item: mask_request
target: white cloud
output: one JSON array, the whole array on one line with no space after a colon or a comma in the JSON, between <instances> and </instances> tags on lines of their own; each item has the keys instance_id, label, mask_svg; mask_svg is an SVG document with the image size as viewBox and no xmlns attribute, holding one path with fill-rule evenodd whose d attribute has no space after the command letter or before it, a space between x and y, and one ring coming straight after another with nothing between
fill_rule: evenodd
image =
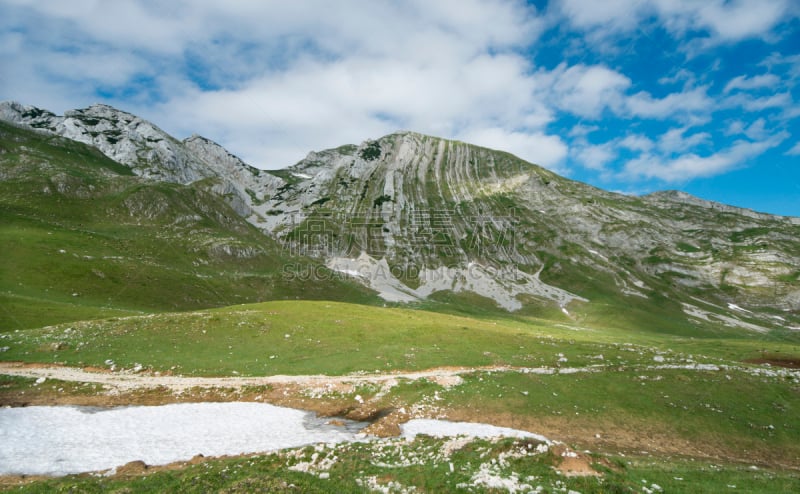
<instances>
[{"instance_id":1,"label":"white cloud","mask_svg":"<svg viewBox=\"0 0 800 494\"><path fill-rule=\"evenodd\" d=\"M582 166L589 169L599 171L603 171L606 165L617 157L617 153L615 143L609 142L597 145L586 144L576 147L573 152L575 161Z\"/></svg>"},{"instance_id":2,"label":"white cloud","mask_svg":"<svg viewBox=\"0 0 800 494\"><path fill-rule=\"evenodd\" d=\"M711 141L711 135L706 132L699 132L686 136L684 135L688 129L687 127L671 129L662 135L658 141L658 147L661 152L668 155L681 153L694 148L704 143Z\"/></svg>"},{"instance_id":3,"label":"white cloud","mask_svg":"<svg viewBox=\"0 0 800 494\"><path fill-rule=\"evenodd\" d=\"M201 33L202 25L198 24L197 12L178 2L161 3L146 5L141 2L127 0L111 2L95 0L77 0L70 2L41 2L33 0L10 0L5 3L21 7L27 7L28 11L18 11L18 18L27 19L35 12L37 21L44 22L45 26L39 25L34 34L39 40L49 40L54 43L69 43L81 40L74 38L76 34L94 42L133 49L144 49L161 53L178 53L184 46L186 41Z\"/></svg>"},{"instance_id":4,"label":"white cloud","mask_svg":"<svg viewBox=\"0 0 800 494\"><path fill-rule=\"evenodd\" d=\"M756 97L748 93L741 92L732 95L722 100L721 105L727 107L741 108L749 112L757 112L772 109L781 109L785 110L790 109L794 106L792 97L789 92L776 93L765 96Z\"/></svg>"},{"instance_id":5,"label":"white cloud","mask_svg":"<svg viewBox=\"0 0 800 494\"><path fill-rule=\"evenodd\" d=\"M713 66L705 74L669 65L642 78L641 70L658 70L655 63L642 67L633 56L594 57L609 54L593 42L606 39L613 44L639 29L645 35L663 27L683 44L700 36L703 50L713 44L767 36L782 20L775 12L791 17L784 1L764 0L764 10L747 1L629 0L556 1L544 17L523 0L374 0L284 2L269 0L181 0L160 4L143 0L52 2L5 0L0 18L0 65L14 69L0 71L0 98L10 97L59 112L88 104L98 99L146 117L180 138L196 131L217 141L256 166L274 168L293 164L309 151L353 143L406 129L502 149L561 172L570 164L628 180L700 175L736 167L774 137L762 115L740 115L782 108L784 121L799 110L794 104L788 66L800 67L799 59L776 54L765 74L744 73L732 79L721 79ZM724 132L746 139L714 151ZM722 124L707 125L712 117L727 111ZM639 156L621 172L621 157ZM545 51L557 51L556 62L546 63ZM588 137L602 138L609 142L589 144ZM554 36L537 39L546 28ZM561 36L575 42L573 52Z\"/></svg>"},{"instance_id":6,"label":"white cloud","mask_svg":"<svg viewBox=\"0 0 800 494\"><path fill-rule=\"evenodd\" d=\"M766 128L766 120L763 118L759 118L748 125L747 123L741 120L735 120L730 123L726 132L727 135L744 135L752 140L763 140L767 138L770 133Z\"/></svg>"},{"instance_id":7,"label":"white cloud","mask_svg":"<svg viewBox=\"0 0 800 494\"><path fill-rule=\"evenodd\" d=\"M571 137L578 137L582 138L593 132L594 132L600 129L600 127L596 125L591 125L577 124L571 128L568 134Z\"/></svg>"},{"instance_id":8,"label":"white cloud","mask_svg":"<svg viewBox=\"0 0 800 494\"><path fill-rule=\"evenodd\" d=\"M682 34L689 29L708 29L713 37L721 41L734 41L754 37L765 37L776 24L783 20L789 6L788 0L740 0L736 1L714 0L699 2L688 0L657 0L658 9L668 25Z\"/></svg>"},{"instance_id":9,"label":"white cloud","mask_svg":"<svg viewBox=\"0 0 800 494\"><path fill-rule=\"evenodd\" d=\"M690 32L705 32L708 37L699 39L700 49L718 44L752 38L771 39L773 27L797 15L791 8L790 0L706 0L702 1L692 0L560 0L556 9L574 26L585 31L595 40L609 40L637 30L644 30L652 18L657 18L663 26L678 39L682 39Z\"/></svg>"},{"instance_id":10,"label":"white cloud","mask_svg":"<svg viewBox=\"0 0 800 494\"><path fill-rule=\"evenodd\" d=\"M507 151L527 161L538 164L557 171L561 171L560 166L567 154L568 148L559 136L545 134L540 132L533 133L511 132L499 128L474 129L458 136L459 139L489 148Z\"/></svg>"},{"instance_id":11,"label":"white cloud","mask_svg":"<svg viewBox=\"0 0 800 494\"><path fill-rule=\"evenodd\" d=\"M654 118L663 119L674 115L689 114L704 114L709 112L715 107L715 101L707 95L707 87L699 87L676 93L671 93L661 98L655 98L650 93L643 91L637 93L625 99L625 107L631 115L644 118Z\"/></svg>"},{"instance_id":12,"label":"white cloud","mask_svg":"<svg viewBox=\"0 0 800 494\"><path fill-rule=\"evenodd\" d=\"M764 118L760 118L756 120L744 130L744 134L751 140L763 140L767 138L768 132L765 127L766 122Z\"/></svg>"},{"instance_id":13,"label":"white cloud","mask_svg":"<svg viewBox=\"0 0 800 494\"><path fill-rule=\"evenodd\" d=\"M527 62L518 56L502 55L491 57L482 55L468 60L456 60L431 67L418 63L355 57L332 62L310 61L296 65L279 74L268 74L234 90L203 91L192 89L162 105L159 118L184 132L226 129L237 129L244 134L261 133L253 141L263 143L266 136L272 136L285 146L289 135L301 137L295 157L287 162L287 154L267 146L257 155L245 154L258 165L273 167L293 163L312 147L338 146L343 142L356 142L400 129L408 129L445 137L456 137L487 126L508 125L529 130L522 133L533 135L554 118L552 113L534 94L536 88L533 80L526 76ZM549 153L545 156L525 156L546 163L555 162Z\"/></svg>"},{"instance_id":14,"label":"white cloud","mask_svg":"<svg viewBox=\"0 0 800 494\"><path fill-rule=\"evenodd\" d=\"M737 76L725 85L723 92L728 93L736 89L744 90L748 90L764 88L772 88L780 83L780 78L773 74L764 74L751 77L745 75Z\"/></svg>"},{"instance_id":15,"label":"white cloud","mask_svg":"<svg viewBox=\"0 0 800 494\"><path fill-rule=\"evenodd\" d=\"M701 177L708 177L720 174L745 165L750 160L777 146L789 135L785 133L780 133L762 141L752 141L740 140L735 142L729 147L703 157L694 153L688 153L672 158L646 153L626 163L620 175L628 179L658 179L669 182L682 182Z\"/></svg>"},{"instance_id":16,"label":"white cloud","mask_svg":"<svg viewBox=\"0 0 800 494\"><path fill-rule=\"evenodd\" d=\"M544 163L559 161L559 139L546 137L542 129L556 118L532 67L522 51L536 39L544 24L533 7L521 2L501 0L379 1L306 2L179 0L159 5L133 0L110 2L83 0L73 3L13 0L0 26L17 48L2 59L4 66L18 68L12 73L5 71L3 84L25 103L41 105L57 101L50 109L58 112L94 102L98 90L109 95L105 101L149 118L179 137L194 132L206 134L258 166L279 167L294 163L310 150L354 142L404 128L451 138L488 128L500 128L509 142L527 150L519 136L528 136L544 144L545 156L526 156ZM11 36L22 25L24 35ZM47 92L51 98L33 95Z\"/></svg>"},{"instance_id":17,"label":"white cloud","mask_svg":"<svg viewBox=\"0 0 800 494\"><path fill-rule=\"evenodd\" d=\"M766 97L750 99L751 100L745 100L743 104L744 108L750 111L759 111L771 108L783 108L792 107L793 103L791 94L787 92L783 93L779 93Z\"/></svg>"},{"instance_id":18,"label":"white cloud","mask_svg":"<svg viewBox=\"0 0 800 494\"><path fill-rule=\"evenodd\" d=\"M555 102L559 107L576 115L591 118L598 118L606 107L614 109L620 106L623 97L623 93L631 84L631 80L627 77L606 67L598 65L588 66L580 64L568 67L563 63L546 76L554 79L552 91Z\"/></svg>"},{"instance_id":19,"label":"white cloud","mask_svg":"<svg viewBox=\"0 0 800 494\"><path fill-rule=\"evenodd\" d=\"M784 154L794 156L800 156L800 142L798 142Z\"/></svg>"},{"instance_id":20,"label":"white cloud","mask_svg":"<svg viewBox=\"0 0 800 494\"><path fill-rule=\"evenodd\" d=\"M642 12L647 8L647 3L640 0L609 0L603 1L581 0L562 0L556 3L563 14L568 17L571 23L577 27L587 29L601 26L610 31L628 31L634 29Z\"/></svg>"},{"instance_id":21,"label":"white cloud","mask_svg":"<svg viewBox=\"0 0 800 494\"><path fill-rule=\"evenodd\" d=\"M647 152L651 150L655 145L651 139L643 135L629 135L619 141L619 145L622 147L632 151Z\"/></svg>"},{"instance_id":22,"label":"white cloud","mask_svg":"<svg viewBox=\"0 0 800 494\"><path fill-rule=\"evenodd\" d=\"M662 77L658 79L659 84L675 84L679 82L683 82L684 88L690 88L694 86L697 79L696 75L688 70L684 68L680 68L673 75L669 76Z\"/></svg>"}]
</instances>

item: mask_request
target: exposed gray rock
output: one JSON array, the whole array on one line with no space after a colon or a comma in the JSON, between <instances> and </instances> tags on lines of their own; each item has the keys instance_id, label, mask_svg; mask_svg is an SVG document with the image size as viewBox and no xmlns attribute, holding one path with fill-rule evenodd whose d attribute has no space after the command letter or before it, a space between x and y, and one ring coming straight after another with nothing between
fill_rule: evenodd
<instances>
[{"instance_id":1,"label":"exposed gray rock","mask_svg":"<svg viewBox=\"0 0 800 494\"><path fill-rule=\"evenodd\" d=\"M107 105L97 104L84 109L68 111L64 116L58 116L48 111L7 101L0 103L0 118L14 123L57 135L94 146L110 158L129 167L137 175L162 181L187 184L206 179L215 179L217 183L215 190L227 198L236 211L243 216L251 214L249 203L261 201L283 183L281 179L260 171L246 164L213 141L194 135L181 142L146 120Z\"/></svg>"},{"instance_id":2,"label":"exposed gray rock","mask_svg":"<svg viewBox=\"0 0 800 494\"><path fill-rule=\"evenodd\" d=\"M318 257L332 269L352 275L393 301L416 301L440 291L472 292L495 301L501 307L516 311L532 300L564 307L576 301L593 303L592 292L633 302L677 299L691 320L715 321L749 329L778 324L773 316L755 314L759 308L800 313L800 218L779 217L707 201L674 190L636 197L611 193L567 179L502 152L410 132L399 132L376 140L310 153L296 165L277 171L256 170L209 139L194 135L180 142L146 120L101 104L61 115L10 101L0 103L0 119L90 144L143 177L171 182L207 184L207 191L225 197L235 211L296 254ZM225 242L207 247L213 254L246 258L257 253ZM158 201L132 201L126 204L133 214L162 215ZM731 312L730 306L744 307L757 324ZM56 190L70 186L68 179L56 179L48 186ZM704 306L686 302L693 297L702 297Z\"/></svg>"}]
</instances>

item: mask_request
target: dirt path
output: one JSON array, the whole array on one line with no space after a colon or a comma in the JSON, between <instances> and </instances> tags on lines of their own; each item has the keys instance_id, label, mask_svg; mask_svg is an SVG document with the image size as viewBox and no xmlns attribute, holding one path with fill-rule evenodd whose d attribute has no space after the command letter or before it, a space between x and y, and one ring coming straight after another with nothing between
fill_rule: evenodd
<instances>
[{"instance_id":1,"label":"dirt path","mask_svg":"<svg viewBox=\"0 0 800 494\"><path fill-rule=\"evenodd\" d=\"M321 416L345 418L372 422L367 432L381 437L399 435L399 425L412 418L444 418L457 421L480 422L536 432L569 443L580 444L593 450L608 449L615 451L635 452L644 449L659 454L690 455L697 458L725 459L740 462L756 462L796 469L796 465L788 464L776 453L775 457L760 449L744 455L710 445L701 445L658 428L622 426L615 421L577 423L574 418L543 416L519 417L508 413L490 414L481 409L440 407L435 403L398 403L382 399L401 380L427 379L445 387L460 385L463 377L476 372L545 374L561 374L681 369L699 372L740 371L783 379L788 375L800 383L800 372L790 369L729 367L706 364L674 365L645 365L625 368L603 365L570 368L491 366L479 367L444 367L408 372L366 374L362 373L338 376L318 375L281 375L250 377L195 377L152 374L148 372L117 371L20 362L0 362L0 374L43 380L34 386L0 395L0 404L9 406L58 405L118 406L127 405L160 405L170 403L211 401L255 401L311 411ZM95 384L105 387L101 392L81 393L62 392L54 381ZM358 384L375 383L381 388L376 394L354 399L352 395ZM44 383L53 379L52 387Z\"/></svg>"},{"instance_id":2,"label":"dirt path","mask_svg":"<svg viewBox=\"0 0 800 494\"><path fill-rule=\"evenodd\" d=\"M519 372L550 374L556 371L551 368L528 368L522 369L506 366L497 366L466 368L462 367L444 367L411 372L376 374L355 374L339 376L317 375L279 375L256 377L196 377L156 375L148 373L135 373L128 371L113 372L98 370L90 370L73 367L12 362L0 362L0 374L39 379L55 379L63 381L99 384L122 391L152 388L165 388L175 392L180 392L195 388L228 388L239 389L251 386L263 386L272 384L318 386L332 384L383 383L399 379L416 380L425 378L446 386L459 383L461 375L477 372Z\"/></svg>"},{"instance_id":3,"label":"dirt path","mask_svg":"<svg viewBox=\"0 0 800 494\"><path fill-rule=\"evenodd\" d=\"M516 372L528 374L568 374L620 370L613 366L597 365L567 368L494 366L472 367L444 367L408 372L380 373L376 374L360 373L339 376L321 375L293 375L209 377L162 375L147 372L119 371L112 372L105 369L81 368L48 364L40 364L17 362L0 362L0 374L38 379L54 379L70 382L99 384L122 392L145 389L162 388L178 393L194 388L229 388L238 390L247 387L273 385L293 385L313 387L333 385L368 383L383 384L401 379L412 380L427 379L447 387L461 382L461 376L477 372ZM708 364L691 364L685 365L664 364L660 365L635 365L627 367L628 370L644 371L677 369L699 371L740 371L764 377L789 378L800 382L800 371L794 369L776 368L753 368Z\"/></svg>"}]
</instances>

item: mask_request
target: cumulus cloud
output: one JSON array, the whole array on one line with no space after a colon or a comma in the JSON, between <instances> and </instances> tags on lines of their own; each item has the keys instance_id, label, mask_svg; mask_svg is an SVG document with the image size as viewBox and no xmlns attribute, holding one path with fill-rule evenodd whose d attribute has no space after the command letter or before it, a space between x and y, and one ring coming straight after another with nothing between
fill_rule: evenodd
<instances>
[{"instance_id":1,"label":"cumulus cloud","mask_svg":"<svg viewBox=\"0 0 800 494\"><path fill-rule=\"evenodd\" d=\"M742 75L736 77L727 83L723 91L725 94L737 89L744 90L750 90L764 88L772 88L780 83L780 78L773 74L763 74L750 77Z\"/></svg>"},{"instance_id":2,"label":"cumulus cloud","mask_svg":"<svg viewBox=\"0 0 800 494\"><path fill-rule=\"evenodd\" d=\"M590 29L602 26L604 30L610 32L629 31L636 28L641 15L649 9L647 3L640 0L610 0L602 2L587 0L562 0L556 4L562 14L567 17L572 24L579 28Z\"/></svg>"},{"instance_id":3,"label":"cumulus cloud","mask_svg":"<svg viewBox=\"0 0 800 494\"><path fill-rule=\"evenodd\" d=\"M653 97L650 93L642 91L635 94L625 100L625 108L633 116L648 118L664 118L674 115L702 114L710 111L715 105L714 99L708 96L706 87L698 87L681 92L671 93L661 98Z\"/></svg>"},{"instance_id":4,"label":"cumulus cloud","mask_svg":"<svg viewBox=\"0 0 800 494\"><path fill-rule=\"evenodd\" d=\"M567 145L557 136L549 135L539 132L533 133L509 132L499 128L488 128L472 130L459 136L459 139L489 148L507 151L529 161L558 171L568 151Z\"/></svg>"},{"instance_id":5,"label":"cumulus cloud","mask_svg":"<svg viewBox=\"0 0 800 494\"><path fill-rule=\"evenodd\" d=\"M685 135L688 129L688 127L671 129L662 135L658 141L658 147L661 152L667 154L678 154L694 148L703 143L711 142L711 135L706 132L699 132L688 135Z\"/></svg>"},{"instance_id":6,"label":"cumulus cloud","mask_svg":"<svg viewBox=\"0 0 800 494\"><path fill-rule=\"evenodd\" d=\"M736 1L712 0L701 2L690 0L655 0L657 11L668 27L681 35L692 29L708 30L712 42L723 42L740 40L746 38L767 36L775 25L783 20L789 9L789 0L740 0Z\"/></svg>"},{"instance_id":7,"label":"cumulus cloud","mask_svg":"<svg viewBox=\"0 0 800 494\"><path fill-rule=\"evenodd\" d=\"M632 151L647 152L654 148L655 143L651 139L643 135L628 135L619 141L619 146Z\"/></svg>"},{"instance_id":8,"label":"cumulus cloud","mask_svg":"<svg viewBox=\"0 0 800 494\"><path fill-rule=\"evenodd\" d=\"M597 145L587 144L583 144L576 147L574 151L574 160L584 167L593 170L604 171L607 164L617 157L617 149L614 143L609 142Z\"/></svg>"},{"instance_id":9,"label":"cumulus cloud","mask_svg":"<svg viewBox=\"0 0 800 494\"><path fill-rule=\"evenodd\" d=\"M72 108L76 99L90 105L101 93L111 102L158 122L169 131L182 135L198 132L210 135L258 166L277 167L293 163L309 150L363 139L404 128L451 138L485 128L502 128L506 136L530 135L548 142L542 129L554 119L552 110L542 102L530 62L521 52L536 39L544 23L534 8L522 2L499 0L443 0L432 3L421 0L405 2L311 1L300 4L288 2L184 0L155 5L133 0L110 2L81 0L74 4L12 0L6 20L0 20L5 36L33 56L17 74L9 74L8 86L25 87L29 80L47 80L63 93L55 112ZM24 35L12 36L16 26L23 26ZM560 161L548 150L546 161ZM26 102L42 104L38 97Z\"/></svg>"},{"instance_id":10,"label":"cumulus cloud","mask_svg":"<svg viewBox=\"0 0 800 494\"><path fill-rule=\"evenodd\" d=\"M554 0L541 11L521 0L374 0L284 2L275 0L179 0L159 4L144 0L49 2L29 0L0 0L0 64L14 69L0 71L0 96L62 112L100 100L148 118L179 138L196 132L212 138L257 167L276 168L296 163L306 152L352 143L406 129L505 150L563 173L584 172L629 182L614 187L632 189L631 182L654 179L671 181L726 172L775 147L775 115L786 122L800 114L793 100L796 79L800 77L800 56L777 53L766 58L754 74L743 64L732 74L720 62L703 72L696 66L676 67L672 53L680 48L702 50L747 39L779 40L782 25L798 13L787 0L712 0ZM635 57L641 40L643 46L664 54L665 65ZM654 49L646 39L655 32L660 37ZM622 44L612 56L604 46Z\"/></svg>"},{"instance_id":11,"label":"cumulus cloud","mask_svg":"<svg viewBox=\"0 0 800 494\"><path fill-rule=\"evenodd\" d=\"M590 0L562 0L557 3L559 12L575 27L587 31L594 39L609 40L641 29L655 18L677 39L682 39L690 32L704 32L706 37L695 39L700 48L751 38L769 39L773 37L772 29L778 24L797 15L789 0L739 0L735 1L717 0L698 1L694 0L609 0L601 2Z\"/></svg>"},{"instance_id":12,"label":"cumulus cloud","mask_svg":"<svg viewBox=\"0 0 800 494\"><path fill-rule=\"evenodd\" d=\"M761 141L738 140L728 147L704 156L691 152L672 157L648 153L644 153L638 157L627 162L620 174L628 178L649 179L653 178L669 182L683 182L696 178L714 176L746 165L748 160L755 158L770 149L776 147L788 137L787 133L781 132Z\"/></svg>"},{"instance_id":13,"label":"cumulus cloud","mask_svg":"<svg viewBox=\"0 0 800 494\"><path fill-rule=\"evenodd\" d=\"M595 118L599 117L605 108L617 109L621 104L624 91L632 84L629 78L615 71L600 65L587 66L580 64L568 67L562 63L545 77L553 79L553 96L559 107L576 115L581 116Z\"/></svg>"}]
</instances>

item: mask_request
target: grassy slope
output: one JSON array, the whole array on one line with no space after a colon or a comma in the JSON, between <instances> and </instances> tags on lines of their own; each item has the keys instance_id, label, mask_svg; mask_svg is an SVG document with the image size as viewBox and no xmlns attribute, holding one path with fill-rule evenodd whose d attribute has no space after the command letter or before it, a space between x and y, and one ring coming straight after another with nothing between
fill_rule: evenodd
<instances>
[{"instance_id":1,"label":"grassy slope","mask_svg":"<svg viewBox=\"0 0 800 494\"><path fill-rule=\"evenodd\" d=\"M289 238L308 241L319 237L314 228L323 231L353 258L365 250L378 259L385 254L395 273L412 273L400 280L412 287L420 286L413 266L456 265L464 260L447 251L456 243L468 251L471 259L496 268L510 265L533 274L545 263L539 279L587 298L590 303L574 303L568 310L587 324L685 336L747 336L747 330L722 323L687 316L681 303L697 306L713 314L731 315L726 306L738 292L751 293L753 306L763 305L764 289L752 286L723 288L696 279L697 286L680 282L680 268L722 260L743 264L754 262L737 249L771 252L746 242L764 236L764 243L789 259L797 253L798 227L759 219L760 228L737 231L754 220L732 213L721 215L702 207L674 204L667 208L636 198L608 193L562 177L505 153L426 136L415 136L419 141L418 160L405 167L403 178L392 187L402 187L403 202L383 207L399 199L384 194L386 177L398 173L387 169L393 151L374 162L375 170L357 178L341 167L317 201L303 208L307 218L290 233ZM473 301L489 312L497 303L477 296L441 291L421 305L440 311L477 313ZM596 243L599 256L589 251L588 238L620 240L614 236L621 231L632 234L633 239L661 238L665 227L679 244L662 238L652 251L608 248ZM736 317L780 332L779 326L795 326L797 314L774 311L785 319L757 318L740 312ZM560 318L560 309L552 302L528 297L523 314ZM396 214L402 240L396 245L384 245L382 225L390 209ZM520 178L538 186L500 189L493 186L498 177ZM800 288L790 274L772 288L773 294ZM300 188L297 177L279 196L289 198ZM599 236L591 233L593 227L581 224L581 217L598 219ZM513 226L510 230L485 223L486 216ZM385 149L397 145L397 134L381 139ZM356 158L356 148L342 149L341 159ZM414 214L425 211L438 213L438 219L428 220ZM696 230L681 230L674 224L681 219ZM330 213L348 211L352 223ZM696 259L682 255L687 251L707 254ZM726 246L728 235L743 245ZM416 165L426 163L426 172L417 174ZM511 260L501 245L518 255ZM641 280L646 288L637 288L632 279ZM626 292L632 290L643 292L641 297ZM291 178L287 170L277 174ZM663 264L664 273L654 269ZM319 162L303 162L316 167ZM523 257L529 265L519 265Z\"/></svg>"},{"instance_id":2,"label":"grassy slope","mask_svg":"<svg viewBox=\"0 0 800 494\"><path fill-rule=\"evenodd\" d=\"M643 486L653 492L717 493L722 492L796 492L800 487L800 480L796 474L676 459L663 461L639 456L596 458L608 465L605 478L565 477L552 469L559 460L551 454L529 454L526 441L506 440L495 442L476 440L465 445L448 456L443 453L447 439L420 437L408 443L399 441L349 444L319 448L307 447L286 452L231 459L214 460L173 471L150 472L129 479L77 476L31 484L21 488L19 492L212 492L242 493L253 492L361 493L369 492L364 478L371 478L374 485L388 492L403 492L412 488L419 492L509 492L503 489L491 490L484 485L474 486L473 477L483 464L497 479L512 480L511 485L528 484L531 491L540 485L544 492L621 493L643 492ZM312 473L294 472L290 467L301 462L313 465ZM519 454L519 458L503 459L509 452ZM331 461L331 467L319 467L326 461ZM321 478L318 472L326 472L329 478Z\"/></svg>"},{"instance_id":3,"label":"grassy slope","mask_svg":"<svg viewBox=\"0 0 800 494\"><path fill-rule=\"evenodd\" d=\"M763 350L775 354L800 356L800 346L789 342L769 342L753 339L699 339L557 324L533 318L472 317L398 308L382 308L326 301L277 301L265 303L179 313L169 313L68 323L7 336L14 343L2 358L79 365L99 365L110 357L123 367L131 367L137 362L160 372L176 365L186 375L229 375L234 371L246 375L291 374L325 374L336 375L359 371L415 370L447 365L470 366L506 365L536 367L557 365L560 353L567 359L563 366L582 366L610 361L625 364L651 364L657 351L681 359L697 354L714 361L739 361L759 357ZM637 345L637 352L622 343Z\"/></svg>"},{"instance_id":4,"label":"grassy slope","mask_svg":"<svg viewBox=\"0 0 800 494\"><path fill-rule=\"evenodd\" d=\"M65 321L155 311L192 309L279 298L337 298L356 301L374 301L367 291L335 280L327 286L313 286L283 278L281 269L289 262L278 246L236 215L219 197L206 191L207 184L185 186L147 181L130 175L130 171L88 146L62 139L40 135L0 123L0 251L0 331L33 327ZM301 259L290 261L299 267L310 263Z\"/></svg>"},{"instance_id":5,"label":"grassy slope","mask_svg":"<svg viewBox=\"0 0 800 494\"><path fill-rule=\"evenodd\" d=\"M751 340L694 340L648 334L626 334L587 329L579 331L532 319L481 319L403 309L379 308L331 302L287 301L183 313L93 321L5 335L3 345L9 346L2 359L103 366L106 359L113 359L119 367L130 368L139 363L150 369L193 375L339 374L343 373L424 369L442 365L463 366L495 365L569 367L604 366L601 372L546 375L520 373L476 374L449 391L435 386L401 385L380 400L381 406L392 408L428 402L447 410L455 417L481 417L510 426L557 431L575 439L601 433L613 447L616 433L639 434L644 448L659 450L659 441L688 445L687 453L738 458L761 458L765 461L780 460L781 464L800 464L800 398L796 382L778 377L753 376L741 370L713 371L653 369L662 357L667 364L685 365L691 362L720 363L741 366L740 360L759 356L766 344ZM774 354L800 356L800 349L789 343L772 343L765 346Z\"/></svg>"},{"instance_id":6,"label":"grassy slope","mask_svg":"<svg viewBox=\"0 0 800 494\"><path fill-rule=\"evenodd\" d=\"M128 369L138 362L153 370L170 370L193 375L336 374L360 371L412 370L447 365L555 366L563 354L563 366L611 365L605 373L541 376L526 374L476 375L448 391L433 384L405 383L381 399L386 407L433 401L453 416L482 417L511 426L577 431L574 437L627 430L644 438L674 438L694 447L694 453L735 458L738 453L800 465L797 382L751 376L743 372L697 372L643 369L661 352L671 361L739 361L769 353L800 358L796 339L754 338L743 333L696 332L681 321L645 333L643 325L676 308L649 304L628 306L615 299L584 313L578 323L544 307L510 317L469 296L441 294L423 305L440 313L394 308L385 309L331 302L288 301L213 309L207 308L266 299L321 298L375 302L365 291L337 281L325 287L282 280L276 273L286 261L278 250L203 188L144 182L87 146L36 135L0 124L0 250L0 327L1 359L102 366L107 358ZM260 255L237 258L214 248L222 244L241 250L262 248ZM719 482L749 483L749 474L731 470L720 475ZM675 463L664 470L688 478L698 473L695 467ZM640 470L668 485L670 474L657 474L662 467L638 466ZM601 284L612 282L598 277L585 290L602 292ZM42 329L12 330L87 319ZM296 485L325 486L305 477ZM166 483L189 481L180 473ZM274 467L271 475L294 476ZM213 486L228 486L224 479Z\"/></svg>"}]
</instances>

